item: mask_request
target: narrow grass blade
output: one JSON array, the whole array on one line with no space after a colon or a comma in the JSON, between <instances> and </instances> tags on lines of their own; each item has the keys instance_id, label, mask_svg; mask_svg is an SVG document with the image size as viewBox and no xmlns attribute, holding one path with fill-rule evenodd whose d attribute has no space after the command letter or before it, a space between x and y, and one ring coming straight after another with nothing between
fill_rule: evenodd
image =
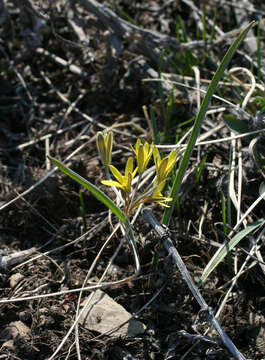
<instances>
[{"instance_id":1,"label":"narrow grass blade","mask_svg":"<svg viewBox=\"0 0 265 360\"><path fill-rule=\"evenodd\" d=\"M109 5L118 13L121 18L128 22L132 24L132 25L139 26L133 19L133 18L128 15L122 8L115 3L115 1L108 0Z\"/></svg>"},{"instance_id":2,"label":"narrow grass blade","mask_svg":"<svg viewBox=\"0 0 265 360\"><path fill-rule=\"evenodd\" d=\"M205 163L207 159L207 153L203 158L196 171L195 176L195 183L198 184L200 180L201 175L205 165Z\"/></svg>"},{"instance_id":3,"label":"narrow grass blade","mask_svg":"<svg viewBox=\"0 0 265 360\"><path fill-rule=\"evenodd\" d=\"M122 222L127 226L129 226L128 220L127 219L123 212L121 211L119 207L117 207L113 201L99 189L94 185L70 169L62 163L54 158L50 156L47 157L53 162L54 166L55 165L64 173L78 183L84 187L91 192L94 196L111 210L120 220Z\"/></svg>"},{"instance_id":4,"label":"narrow grass blade","mask_svg":"<svg viewBox=\"0 0 265 360\"><path fill-rule=\"evenodd\" d=\"M166 106L166 102L163 88L162 83L160 80L158 83L158 91L160 99L161 107L164 120L165 121L166 121L167 115ZM162 81L161 73L163 70L163 62L164 58L164 54L163 50L160 54L158 66L158 76Z\"/></svg>"},{"instance_id":5,"label":"narrow grass blade","mask_svg":"<svg viewBox=\"0 0 265 360\"><path fill-rule=\"evenodd\" d=\"M150 116L151 124L153 132L154 140L153 138L154 144L158 145L159 143L159 137L157 128L156 119L155 113L153 108L151 105L150 110Z\"/></svg>"},{"instance_id":6,"label":"narrow grass blade","mask_svg":"<svg viewBox=\"0 0 265 360\"><path fill-rule=\"evenodd\" d=\"M232 238L228 244L226 244L219 249L218 250L208 264L205 269L197 286L201 286L202 284L208 277L211 273L218 265L231 250L246 236L257 228L265 223L264 217L241 231Z\"/></svg>"},{"instance_id":7,"label":"narrow grass blade","mask_svg":"<svg viewBox=\"0 0 265 360\"><path fill-rule=\"evenodd\" d=\"M213 94L228 65L236 50L249 31L253 26L256 23L253 21L243 30L230 47L223 59L214 76L212 80L206 93L199 112L196 118L190 138L175 178L170 196L173 200L169 205L171 206L165 210L162 221L164 225L168 225L172 214L173 213L175 201L177 196L190 158L195 144L200 132L201 126L206 113Z\"/></svg>"},{"instance_id":8,"label":"narrow grass blade","mask_svg":"<svg viewBox=\"0 0 265 360\"><path fill-rule=\"evenodd\" d=\"M165 120L164 133L164 142L166 143L170 140L170 136L171 124L173 110L174 104L174 84L170 91L169 100L167 106L166 116Z\"/></svg>"},{"instance_id":9,"label":"narrow grass blade","mask_svg":"<svg viewBox=\"0 0 265 360\"><path fill-rule=\"evenodd\" d=\"M261 79L261 21L258 22L257 31L257 62L258 66L257 77L257 82L260 83Z\"/></svg>"}]
</instances>

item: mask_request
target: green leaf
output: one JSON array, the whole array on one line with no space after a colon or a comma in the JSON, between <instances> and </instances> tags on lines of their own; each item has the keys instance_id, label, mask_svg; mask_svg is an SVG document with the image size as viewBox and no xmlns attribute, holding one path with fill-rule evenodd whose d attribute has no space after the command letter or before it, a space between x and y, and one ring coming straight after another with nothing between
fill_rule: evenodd
<instances>
[{"instance_id":1,"label":"green leaf","mask_svg":"<svg viewBox=\"0 0 265 360\"><path fill-rule=\"evenodd\" d=\"M202 284L208 277L211 273L225 257L242 239L257 228L265 223L264 217L241 231L232 238L229 242L229 243L224 245L220 248L218 250L208 264L205 269L198 284L198 287L202 285Z\"/></svg>"},{"instance_id":2,"label":"green leaf","mask_svg":"<svg viewBox=\"0 0 265 360\"><path fill-rule=\"evenodd\" d=\"M87 180L82 177L63 164L63 163L50 156L47 157L53 162L54 166L55 165L64 173L78 183L84 187L91 192L94 196L111 210L120 220L122 222L127 226L129 226L129 224L128 220L125 215L121 210L119 207L117 207L113 201L99 189L94 185Z\"/></svg>"},{"instance_id":3,"label":"green leaf","mask_svg":"<svg viewBox=\"0 0 265 360\"><path fill-rule=\"evenodd\" d=\"M235 117L230 115L227 115L223 117L224 121L229 128L234 131L241 134L242 133L246 133L250 131L247 122L243 120L241 120Z\"/></svg>"},{"instance_id":4,"label":"green leaf","mask_svg":"<svg viewBox=\"0 0 265 360\"><path fill-rule=\"evenodd\" d=\"M214 93L216 88L236 50L247 34L248 32L253 26L256 23L253 21L243 30L230 47L223 59L216 72L212 80L206 93L195 121L192 132L190 136L188 144L182 159L173 184L170 196L174 199L169 205L171 206L165 210L162 221L163 224L168 225L173 212L175 203L179 192L182 181L188 165L189 160L200 132L201 126L208 108L208 106Z\"/></svg>"},{"instance_id":5,"label":"green leaf","mask_svg":"<svg viewBox=\"0 0 265 360\"><path fill-rule=\"evenodd\" d=\"M154 139L153 137L154 144L159 144L159 135L158 133L156 121L156 117L155 112L152 106L150 108L150 115L151 125L153 133L153 135Z\"/></svg>"},{"instance_id":6,"label":"green leaf","mask_svg":"<svg viewBox=\"0 0 265 360\"><path fill-rule=\"evenodd\" d=\"M258 168L263 169L265 169L265 155L264 148L263 148L257 143L255 143L252 148L252 153L254 157L254 159Z\"/></svg>"}]
</instances>

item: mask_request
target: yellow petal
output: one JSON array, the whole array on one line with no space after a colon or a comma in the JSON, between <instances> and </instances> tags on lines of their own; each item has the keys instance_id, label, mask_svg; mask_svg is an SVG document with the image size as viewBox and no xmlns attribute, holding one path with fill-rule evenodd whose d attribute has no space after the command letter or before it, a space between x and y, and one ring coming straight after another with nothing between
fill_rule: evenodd
<instances>
[{"instance_id":1,"label":"yellow petal","mask_svg":"<svg viewBox=\"0 0 265 360\"><path fill-rule=\"evenodd\" d=\"M105 146L106 150L106 159L109 166L111 162L111 158L113 143L113 133L111 132L110 131L107 135L105 140L106 140Z\"/></svg>"},{"instance_id":2,"label":"yellow petal","mask_svg":"<svg viewBox=\"0 0 265 360\"><path fill-rule=\"evenodd\" d=\"M144 144L144 146L143 144L145 155L147 155L148 154L149 146L148 142L146 140Z\"/></svg>"},{"instance_id":3,"label":"yellow petal","mask_svg":"<svg viewBox=\"0 0 265 360\"><path fill-rule=\"evenodd\" d=\"M145 168L147 167L151 157L153 153L153 150L154 146L152 143L150 147L147 151L147 153L145 159L145 165L144 163Z\"/></svg>"},{"instance_id":4,"label":"yellow petal","mask_svg":"<svg viewBox=\"0 0 265 360\"><path fill-rule=\"evenodd\" d=\"M109 169L110 169L113 175L118 181L120 183L122 183L123 179L123 176L122 175L117 168L112 165L109 165Z\"/></svg>"},{"instance_id":5,"label":"yellow petal","mask_svg":"<svg viewBox=\"0 0 265 360\"><path fill-rule=\"evenodd\" d=\"M178 151L176 150L172 150L169 155L170 156L168 156L170 161L173 160L175 160L177 156Z\"/></svg>"},{"instance_id":6,"label":"yellow petal","mask_svg":"<svg viewBox=\"0 0 265 360\"><path fill-rule=\"evenodd\" d=\"M166 179L165 179L159 183L155 189L155 193L161 193L166 183Z\"/></svg>"},{"instance_id":7,"label":"yellow petal","mask_svg":"<svg viewBox=\"0 0 265 360\"><path fill-rule=\"evenodd\" d=\"M148 156L150 159L153 153L154 148L154 144L152 143L150 147Z\"/></svg>"},{"instance_id":8,"label":"yellow petal","mask_svg":"<svg viewBox=\"0 0 265 360\"><path fill-rule=\"evenodd\" d=\"M131 191L132 175L129 171L127 178L126 176L125 179L125 183L123 184L123 188L125 192L130 193Z\"/></svg>"},{"instance_id":9,"label":"yellow petal","mask_svg":"<svg viewBox=\"0 0 265 360\"><path fill-rule=\"evenodd\" d=\"M103 165L106 165L106 156L105 145L104 136L102 132L98 132L97 135L96 142L98 151L101 161Z\"/></svg>"},{"instance_id":10,"label":"yellow petal","mask_svg":"<svg viewBox=\"0 0 265 360\"><path fill-rule=\"evenodd\" d=\"M168 175L171 171L176 161L177 157L177 151L175 151L177 150L173 151L169 154L168 159L167 174Z\"/></svg>"},{"instance_id":11,"label":"yellow petal","mask_svg":"<svg viewBox=\"0 0 265 360\"><path fill-rule=\"evenodd\" d=\"M136 151L130 143L130 146L135 155L136 155Z\"/></svg>"},{"instance_id":12,"label":"yellow petal","mask_svg":"<svg viewBox=\"0 0 265 360\"><path fill-rule=\"evenodd\" d=\"M165 207L169 208L170 206L162 202L155 202L164 207Z\"/></svg>"},{"instance_id":13,"label":"yellow petal","mask_svg":"<svg viewBox=\"0 0 265 360\"><path fill-rule=\"evenodd\" d=\"M138 137L136 144L135 149L136 147L136 152L137 152L141 143L140 137L139 139Z\"/></svg>"},{"instance_id":14,"label":"yellow petal","mask_svg":"<svg viewBox=\"0 0 265 360\"><path fill-rule=\"evenodd\" d=\"M128 173L132 173L133 171L133 158L131 157L129 157L126 164L125 173L125 177L129 176L128 175Z\"/></svg>"},{"instance_id":15,"label":"yellow petal","mask_svg":"<svg viewBox=\"0 0 265 360\"><path fill-rule=\"evenodd\" d=\"M145 162L144 149L143 145L141 143L138 148L137 159L138 167L141 174L145 171L144 162Z\"/></svg>"},{"instance_id":16,"label":"yellow petal","mask_svg":"<svg viewBox=\"0 0 265 360\"><path fill-rule=\"evenodd\" d=\"M161 159L159 151L156 146L154 146L153 151L153 153L154 161L157 167L158 167L161 161Z\"/></svg>"},{"instance_id":17,"label":"yellow petal","mask_svg":"<svg viewBox=\"0 0 265 360\"><path fill-rule=\"evenodd\" d=\"M104 180L102 181L101 182L101 183L107 186L112 186L122 188L123 186L118 182L111 180Z\"/></svg>"},{"instance_id":18,"label":"yellow petal","mask_svg":"<svg viewBox=\"0 0 265 360\"><path fill-rule=\"evenodd\" d=\"M167 202L168 202L172 200L172 198L162 197L160 198L155 199L152 201L166 207L171 207L168 205L164 203Z\"/></svg>"},{"instance_id":19,"label":"yellow petal","mask_svg":"<svg viewBox=\"0 0 265 360\"><path fill-rule=\"evenodd\" d=\"M167 174L166 171L168 164L168 158L166 158L162 160L157 171L157 175L159 180L158 181L159 183L166 178Z\"/></svg>"},{"instance_id":20,"label":"yellow petal","mask_svg":"<svg viewBox=\"0 0 265 360\"><path fill-rule=\"evenodd\" d=\"M97 135L96 142L99 152L103 150L104 148L104 137L102 132L98 132Z\"/></svg>"},{"instance_id":21,"label":"yellow petal","mask_svg":"<svg viewBox=\"0 0 265 360\"><path fill-rule=\"evenodd\" d=\"M137 172L138 168L139 167L136 167L132 174L132 178L134 178Z\"/></svg>"}]
</instances>

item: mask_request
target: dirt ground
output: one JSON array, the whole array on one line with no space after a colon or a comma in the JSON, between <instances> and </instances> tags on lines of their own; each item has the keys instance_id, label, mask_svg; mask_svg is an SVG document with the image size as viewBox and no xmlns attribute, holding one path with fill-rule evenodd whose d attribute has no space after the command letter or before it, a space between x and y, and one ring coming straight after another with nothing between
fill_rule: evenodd
<instances>
[{"instance_id":1,"label":"dirt ground","mask_svg":"<svg viewBox=\"0 0 265 360\"><path fill-rule=\"evenodd\" d=\"M0 303L0 359L50 359L73 324L76 314L79 292L66 293L70 289L81 289L91 265L117 223L113 215L110 220L107 208L73 181L52 167L46 160L47 153L62 161L70 157L65 164L115 199L111 190L100 183L106 176L97 153L95 138L97 132L110 127L114 133L113 165L122 170L128 157L133 155L130 146L139 138L152 142L152 132L143 112L143 105L154 110L161 144L174 144L190 127L198 110L196 93L193 89L175 85L170 124L163 114L163 97L168 105L171 87L162 89L158 82L143 80L158 77L160 72L176 76L177 82L196 87L191 65L197 66L202 80L210 80L234 37L221 35L239 28L253 20L261 20L260 34L261 60L263 65L265 4L253 0L244 2L228 1L132 1L122 0L101 2L117 16L113 19L104 16L104 9L92 1L0 1L0 180L0 300L36 296L35 300ZM233 357L208 325L196 321L200 309L175 266L168 261L166 253L149 224L139 215L134 225L142 274L135 280L124 285L106 287L104 291L131 314L140 311L136 318L146 326L145 332L130 338L107 336L79 325L79 350L82 359L199 359L229 359ZM220 195L227 190L230 143L224 142L196 148L182 185L179 203L173 215L169 228L178 250L192 277L197 283L203 270L216 250L214 243L224 243ZM223 328L246 359L265 359L265 291L263 254L265 246L259 245L260 264L254 254L237 280L218 318ZM240 269L256 238L254 234L241 241L239 250L231 254L232 264L224 260L200 289L207 303L216 312L224 299L234 276L234 263ZM242 141L243 180L242 197L242 214L256 200L263 177L256 167L246 142ZM265 76L257 67L257 26L252 33L254 40L244 42L228 67L241 66L251 70L260 84L264 84ZM104 281L108 283L134 274L134 261L129 245L124 243ZM119 230L105 248L88 280L90 285L98 282L123 235ZM78 359L75 332L73 330L54 359ZM219 89L217 94L236 104L242 104L242 88L232 90L227 86ZM222 114L208 115L201 132L206 132L223 123ZM194 181L198 157L202 159L207 153L207 160L198 183ZM264 217L264 200L247 219L249 223ZM211 139L231 136L230 130L224 125ZM254 100L245 110L253 116L261 109ZM80 211L80 189L84 197L85 225ZM162 220L163 208L156 206L152 208L158 220ZM154 270L152 263L153 254L158 253L158 265ZM232 208L232 224L236 223L236 211ZM220 107L223 102L215 99L212 106ZM57 292L63 293L50 297L36 297ZM129 31L124 35L124 24L130 24ZM201 89L207 89L208 82L202 82ZM4 263L12 254L14 262ZM258 90L256 96L264 96L264 92ZM138 29L150 30L149 35ZM148 303L163 286L162 291ZM265 238L261 233L260 244Z\"/></svg>"}]
</instances>

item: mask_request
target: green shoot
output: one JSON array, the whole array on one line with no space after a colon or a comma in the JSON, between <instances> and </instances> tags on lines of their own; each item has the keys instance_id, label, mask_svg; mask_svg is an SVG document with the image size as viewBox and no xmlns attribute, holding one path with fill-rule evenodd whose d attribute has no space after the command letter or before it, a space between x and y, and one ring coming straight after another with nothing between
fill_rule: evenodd
<instances>
[{"instance_id":1,"label":"green shoot","mask_svg":"<svg viewBox=\"0 0 265 360\"><path fill-rule=\"evenodd\" d=\"M253 26L256 22L251 22L240 34L235 40L229 49L218 68L212 80L206 93L199 112L196 118L190 138L186 149L182 159L178 170L176 176L172 189L170 197L173 198L172 202L170 203L170 207L165 210L163 217L163 224L168 225L171 217L174 210L174 205L180 189L181 184L187 168L188 164L190 158L199 134L203 120L208 109L209 104L217 86L225 71L228 65L236 50L247 34L248 32Z\"/></svg>"},{"instance_id":2,"label":"green shoot","mask_svg":"<svg viewBox=\"0 0 265 360\"><path fill-rule=\"evenodd\" d=\"M183 20L180 16L178 16L178 20L180 27L182 31L182 41L186 43L187 41L188 43L188 37L184 21Z\"/></svg>"},{"instance_id":3,"label":"green shoot","mask_svg":"<svg viewBox=\"0 0 265 360\"><path fill-rule=\"evenodd\" d=\"M198 65L198 58L194 56L191 50L187 49L175 54L175 61L170 61L172 66L176 69L176 72L184 76L186 75L190 76L193 74L192 67L192 66L197 65ZM178 17L176 21L176 36L179 42L183 42L185 43L189 41L184 21L181 17ZM199 53L197 54L200 54L200 50Z\"/></svg>"},{"instance_id":4,"label":"green shoot","mask_svg":"<svg viewBox=\"0 0 265 360\"><path fill-rule=\"evenodd\" d=\"M154 144L159 144L159 136L157 128L155 112L152 106L150 108L150 116L151 124L153 132L154 139L152 140L154 140Z\"/></svg>"},{"instance_id":5,"label":"green shoot","mask_svg":"<svg viewBox=\"0 0 265 360\"><path fill-rule=\"evenodd\" d=\"M244 238L249 234L259 227L263 225L265 223L265 219L261 219L246 228L241 231L232 238L228 244L225 244L217 251L208 264L205 269L198 284L198 287L202 285L204 281L208 278L211 273L232 249Z\"/></svg>"},{"instance_id":6,"label":"green shoot","mask_svg":"<svg viewBox=\"0 0 265 360\"><path fill-rule=\"evenodd\" d=\"M116 10L119 16L123 19L127 21L133 25L139 26L138 25L134 20L134 19L127 14L122 8L115 3L115 1L109 0L107 0L110 5Z\"/></svg>"},{"instance_id":7,"label":"green shoot","mask_svg":"<svg viewBox=\"0 0 265 360\"><path fill-rule=\"evenodd\" d=\"M190 127L187 127L188 124L192 125L195 119L195 117L191 117L191 118L182 122L178 124L177 123L176 132L176 136L175 143L177 144L181 137L188 131L189 131Z\"/></svg>"},{"instance_id":8,"label":"green shoot","mask_svg":"<svg viewBox=\"0 0 265 360\"><path fill-rule=\"evenodd\" d=\"M158 84L158 89L161 105L162 113L164 121L166 121L167 114L166 107L166 102L164 93L162 83L162 81L159 81ZM161 52L159 60L158 69L159 78L161 79L161 75L163 64L163 62L164 52Z\"/></svg>"},{"instance_id":9,"label":"green shoot","mask_svg":"<svg viewBox=\"0 0 265 360\"><path fill-rule=\"evenodd\" d=\"M203 6L202 22L203 28L202 35L202 39L205 43L207 39L207 31L206 22L206 18L205 3Z\"/></svg>"},{"instance_id":10,"label":"green shoot","mask_svg":"<svg viewBox=\"0 0 265 360\"><path fill-rule=\"evenodd\" d=\"M256 104L260 106L260 110L263 111L261 110L265 110L265 97L259 96L258 95L255 99Z\"/></svg>"},{"instance_id":11,"label":"green shoot","mask_svg":"<svg viewBox=\"0 0 265 360\"><path fill-rule=\"evenodd\" d=\"M200 164L198 169L196 170L195 177L195 183L198 184L200 180L201 175L204 168L205 163L207 159L207 155L205 155L202 160Z\"/></svg>"},{"instance_id":12,"label":"green shoot","mask_svg":"<svg viewBox=\"0 0 265 360\"><path fill-rule=\"evenodd\" d=\"M196 27L195 38L198 40L202 39L201 38L201 31L199 26L198 25L197 23Z\"/></svg>"},{"instance_id":13,"label":"green shoot","mask_svg":"<svg viewBox=\"0 0 265 360\"><path fill-rule=\"evenodd\" d=\"M170 140L170 136L171 122L172 115L174 104L174 84L172 88L173 89L171 89L167 107L165 122L164 131L164 142L166 143Z\"/></svg>"},{"instance_id":14,"label":"green shoot","mask_svg":"<svg viewBox=\"0 0 265 360\"><path fill-rule=\"evenodd\" d=\"M218 11L216 7L215 9L213 23L210 34L210 41L212 42L214 38L215 26L216 25L217 13Z\"/></svg>"},{"instance_id":15,"label":"green shoot","mask_svg":"<svg viewBox=\"0 0 265 360\"><path fill-rule=\"evenodd\" d=\"M258 67L257 72L257 80L259 84L261 80L261 21L259 21L257 25L257 63Z\"/></svg>"}]
</instances>

